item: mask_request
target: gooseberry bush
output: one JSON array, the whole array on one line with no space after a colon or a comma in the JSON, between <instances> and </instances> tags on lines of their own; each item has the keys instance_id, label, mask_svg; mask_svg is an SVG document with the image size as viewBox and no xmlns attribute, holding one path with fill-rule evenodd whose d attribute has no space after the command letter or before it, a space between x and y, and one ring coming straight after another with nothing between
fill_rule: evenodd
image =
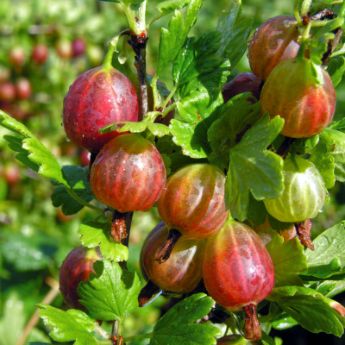
<instances>
[{"instance_id":1,"label":"gooseberry bush","mask_svg":"<svg viewBox=\"0 0 345 345\"><path fill-rule=\"evenodd\" d=\"M113 0L123 11L129 26L111 39L102 64L81 74L72 84L64 100L62 121L68 140L90 152L90 166L63 166L26 126L4 112L0 111L0 124L9 131L5 138L18 160L42 176L51 180L53 185L52 202L68 216L87 209L80 230L80 245L69 253L60 269L60 289L66 305L61 309L43 304L39 306L41 316L53 341L59 343L119 345L130 344L175 345L244 344L254 342L265 344L280 344L280 338L270 336L271 331L284 329L299 325L313 333L324 332L341 338L345 325L345 308L332 298L345 290L345 222L337 223L313 239L312 221L327 204L328 193L337 182L345 182L345 119L333 120L336 104L336 88L343 76L345 63L342 33L344 28L345 4L341 1L295 1L291 15L272 18L255 30L241 15L241 1L232 1L227 13L221 13L217 27L207 28L197 36L193 30L203 4L202 0L160 1L154 18L146 18L147 0ZM156 207L162 221L152 230L143 244L140 259L142 275L127 268L132 212L149 210ZM123 326L128 315L144 312L145 306L162 294L174 301L151 329L135 334ZM149 76L146 70L146 50L150 45L158 47L158 59L154 63L154 74ZM162 17L169 17L167 27L160 27L160 42L151 41L151 24ZM114 66L133 58L137 77L126 75ZM236 74L236 64L245 57L246 48L252 73ZM37 63L44 63L43 49L33 52ZM81 41L73 44L76 57L84 47ZM19 94L27 92L23 83L18 90Z\"/></svg>"}]
</instances>

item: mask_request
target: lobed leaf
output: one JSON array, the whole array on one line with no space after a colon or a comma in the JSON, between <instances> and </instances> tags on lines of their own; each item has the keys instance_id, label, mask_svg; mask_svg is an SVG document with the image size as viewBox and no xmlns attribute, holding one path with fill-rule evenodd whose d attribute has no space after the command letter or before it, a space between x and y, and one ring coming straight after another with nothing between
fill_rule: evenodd
<instances>
[{"instance_id":1,"label":"lobed leaf","mask_svg":"<svg viewBox=\"0 0 345 345\"><path fill-rule=\"evenodd\" d=\"M60 166L58 162L49 149L48 149L26 128L27 127L4 112L0 110L0 125L12 132L12 134L5 136L5 140L8 142L10 149L17 153L16 158L24 164L35 171L42 176L53 180L62 184L67 185L67 182L63 176Z\"/></svg>"},{"instance_id":2,"label":"lobed leaf","mask_svg":"<svg viewBox=\"0 0 345 345\"><path fill-rule=\"evenodd\" d=\"M287 285L293 285L302 284L302 280L299 278L299 274L303 272L307 267L307 263L306 258L304 254L304 248L297 237L293 239L285 242L283 237L277 234L276 234L268 244L267 248L274 264L275 276L275 287Z\"/></svg>"},{"instance_id":3,"label":"lobed leaf","mask_svg":"<svg viewBox=\"0 0 345 345\"><path fill-rule=\"evenodd\" d=\"M88 310L90 315L95 319L107 321L123 319L128 313L138 307L138 297L141 287L141 283L137 274L129 271L115 262L111 262L107 260L97 262L94 266L97 275L93 277L87 282L79 284L78 290L80 297L80 301Z\"/></svg>"},{"instance_id":4,"label":"lobed leaf","mask_svg":"<svg viewBox=\"0 0 345 345\"><path fill-rule=\"evenodd\" d=\"M60 342L73 342L74 345L99 345L94 333L96 326L96 321L90 318L88 315L81 311L72 309L65 311L56 308L48 305L40 305L40 315L46 327L48 328L50 337L55 341Z\"/></svg>"},{"instance_id":5,"label":"lobed leaf","mask_svg":"<svg viewBox=\"0 0 345 345\"><path fill-rule=\"evenodd\" d=\"M128 261L128 248L122 244L113 241L109 236L110 231L105 224L98 224L94 222L93 223L81 224L79 231L81 237L81 241L82 245L88 248L95 248L99 247L103 258L117 262L124 261Z\"/></svg>"},{"instance_id":6,"label":"lobed leaf","mask_svg":"<svg viewBox=\"0 0 345 345\"><path fill-rule=\"evenodd\" d=\"M226 184L226 199L228 207L235 218L241 221L246 220L249 202L249 194L251 193L256 200L260 200L277 197L281 193L283 186L283 161L281 157L267 149L280 132L283 126L284 122L280 117L276 117L271 120L265 116L246 132L239 143L230 150L230 158L229 169Z\"/></svg>"},{"instance_id":7,"label":"lobed leaf","mask_svg":"<svg viewBox=\"0 0 345 345\"><path fill-rule=\"evenodd\" d=\"M268 298L269 300L277 303L280 307L303 327L309 331L315 333L323 332L341 337L344 331L345 319L336 309L337 304L338 303L324 296L320 293L312 289L298 286L276 287Z\"/></svg>"},{"instance_id":8,"label":"lobed leaf","mask_svg":"<svg viewBox=\"0 0 345 345\"><path fill-rule=\"evenodd\" d=\"M308 270L304 274L322 278L326 278L338 274L345 274L345 222L341 222L326 230L313 240L315 251L306 250L306 254L308 266Z\"/></svg>"},{"instance_id":9,"label":"lobed leaf","mask_svg":"<svg viewBox=\"0 0 345 345\"><path fill-rule=\"evenodd\" d=\"M182 344L187 345L212 345L216 344L216 338L219 333L218 328L209 322L203 323L197 323L197 321L209 313L214 303L211 298L202 293L198 293L186 298L177 304L172 308L159 320L154 328L152 337L149 345L178 345Z\"/></svg>"}]
</instances>

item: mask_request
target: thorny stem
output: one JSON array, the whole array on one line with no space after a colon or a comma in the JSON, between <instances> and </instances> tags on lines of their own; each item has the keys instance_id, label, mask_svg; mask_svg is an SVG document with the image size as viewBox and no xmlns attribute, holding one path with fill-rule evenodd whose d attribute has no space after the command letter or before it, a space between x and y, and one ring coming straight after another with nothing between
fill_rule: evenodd
<instances>
[{"instance_id":1,"label":"thorny stem","mask_svg":"<svg viewBox=\"0 0 345 345\"><path fill-rule=\"evenodd\" d=\"M32 330L40 320L39 312L36 308L36 310L30 319L25 327L21 336L17 342L16 341L16 345L24 345L26 342L27 337L29 336ZM51 288L47 294L42 301L41 304L49 304L54 301L59 292L59 286L58 282L52 279L47 280L47 284L51 286Z\"/></svg>"},{"instance_id":2,"label":"thorny stem","mask_svg":"<svg viewBox=\"0 0 345 345\"><path fill-rule=\"evenodd\" d=\"M143 116L148 112L148 98L146 76L146 46L148 38L146 32L142 32L142 33L138 35L132 34L130 39L129 43L132 47L135 53L135 65L137 72L139 84L140 92L140 101L141 109L139 121L142 120Z\"/></svg>"}]
</instances>

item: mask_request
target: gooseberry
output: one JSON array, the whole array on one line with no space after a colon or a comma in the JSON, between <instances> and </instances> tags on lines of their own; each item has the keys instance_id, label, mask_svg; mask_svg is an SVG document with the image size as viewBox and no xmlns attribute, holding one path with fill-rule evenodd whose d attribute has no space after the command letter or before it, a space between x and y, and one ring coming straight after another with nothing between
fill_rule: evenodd
<instances>
[{"instance_id":1,"label":"gooseberry","mask_svg":"<svg viewBox=\"0 0 345 345\"><path fill-rule=\"evenodd\" d=\"M105 69L102 67L97 67L85 72L76 79L70 88L64 100L63 119L65 130L69 139L77 145L85 148L96 154L106 142L118 135L116 131L101 134L100 130L108 125L121 121L137 121L139 109L138 100L135 87L125 75L113 68Z\"/></svg>"},{"instance_id":2,"label":"gooseberry","mask_svg":"<svg viewBox=\"0 0 345 345\"><path fill-rule=\"evenodd\" d=\"M137 134L124 134L113 139L102 148L91 167L90 178L90 182L92 190L98 200L107 205L121 212L142 211L149 210L158 199L166 182L166 172L163 160L159 152L153 144L149 141Z\"/></svg>"}]
</instances>

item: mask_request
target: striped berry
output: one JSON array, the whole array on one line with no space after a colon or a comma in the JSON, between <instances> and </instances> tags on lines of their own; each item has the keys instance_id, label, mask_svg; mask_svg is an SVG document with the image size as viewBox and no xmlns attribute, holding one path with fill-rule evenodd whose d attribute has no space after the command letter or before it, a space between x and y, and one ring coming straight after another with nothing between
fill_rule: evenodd
<instances>
[{"instance_id":1,"label":"striped berry","mask_svg":"<svg viewBox=\"0 0 345 345\"><path fill-rule=\"evenodd\" d=\"M185 236L192 239L199 239L207 237L219 229L225 221L228 214L225 206L224 197L224 191L225 177L221 170L214 166L209 164L193 164L185 167L179 170L169 178L166 187L163 191L161 197L158 202L158 208L160 216L169 227L178 229Z\"/></svg>"},{"instance_id":2,"label":"striped berry","mask_svg":"<svg viewBox=\"0 0 345 345\"><path fill-rule=\"evenodd\" d=\"M255 75L264 80L267 78L275 66L281 61L296 57L299 49L299 44L297 43L298 33L297 23L295 19L289 16L278 16L268 20L257 29L250 43L248 50L248 56L251 69Z\"/></svg>"},{"instance_id":3,"label":"striped berry","mask_svg":"<svg viewBox=\"0 0 345 345\"><path fill-rule=\"evenodd\" d=\"M135 87L125 75L113 68L107 69L98 67L85 72L77 78L70 88L64 100L63 119L65 131L70 140L77 145L85 148L94 153L97 153L103 145L119 134L115 131L101 134L100 129L116 122L131 121L137 121L139 108L138 104L138 100Z\"/></svg>"},{"instance_id":4,"label":"striped berry","mask_svg":"<svg viewBox=\"0 0 345 345\"><path fill-rule=\"evenodd\" d=\"M278 198L272 199L265 199L264 202L266 208L269 214L282 222L286 222L297 223L316 216L324 204L327 192L322 178L316 167L310 162L300 157L296 156L296 157L286 159L284 163L284 188L282 193Z\"/></svg>"},{"instance_id":5,"label":"striped berry","mask_svg":"<svg viewBox=\"0 0 345 345\"><path fill-rule=\"evenodd\" d=\"M254 340L260 338L261 334L258 322L256 318L256 305L265 298L272 291L274 284L274 267L270 256L259 236L247 225L229 220L225 224L216 234L208 239L206 244L204 257L203 270L203 277L206 289L210 295L218 303L229 310L236 311L243 308L248 318L246 321L245 328L246 338Z\"/></svg>"},{"instance_id":6,"label":"striped berry","mask_svg":"<svg viewBox=\"0 0 345 345\"><path fill-rule=\"evenodd\" d=\"M99 255L97 254L95 250L82 247L77 247L70 252L65 259L60 269L60 290L63 296L66 303L70 306L76 308L82 308L81 304L79 303L78 288L79 283L83 281L87 281L93 271L93 264L99 259Z\"/></svg>"},{"instance_id":7,"label":"striped berry","mask_svg":"<svg viewBox=\"0 0 345 345\"><path fill-rule=\"evenodd\" d=\"M309 60L302 58L284 61L279 64L272 72L264 85L261 95L261 106L263 112L268 112L271 117L278 115L284 118L285 124L282 132L286 137L299 138L309 137L320 133L331 121L334 114L336 102L336 96L334 87L328 73L319 66L315 65ZM315 75L318 75L318 84L315 80Z\"/></svg>"},{"instance_id":8,"label":"striped berry","mask_svg":"<svg viewBox=\"0 0 345 345\"><path fill-rule=\"evenodd\" d=\"M142 248L141 255L141 267L145 277L164 291L179 293L185 293L190 292L195 289L198 284L201 280L202 270L203 241L195 242L181 237L174 247L168 259L164 262L160 263L155 259L155 255L168 236L169 230L162 221L156 226L148 236Z\"/></svg>"},{"instance_id":9,"label":"striped berry","mask_svg":"<svg viewBox=\"0 0 345 345\"><path fill-rule=\"evenodd\" d=\"M90 176L90 182L92 190L96 198L103 203L121 212L140 211L149 210L158 199L166 182L166 172L163 160L160 154L153 144L149 141L137 134L123 134L113 139L104 146L96 157L91 169Z\"/></svg>"}]
</instances>

